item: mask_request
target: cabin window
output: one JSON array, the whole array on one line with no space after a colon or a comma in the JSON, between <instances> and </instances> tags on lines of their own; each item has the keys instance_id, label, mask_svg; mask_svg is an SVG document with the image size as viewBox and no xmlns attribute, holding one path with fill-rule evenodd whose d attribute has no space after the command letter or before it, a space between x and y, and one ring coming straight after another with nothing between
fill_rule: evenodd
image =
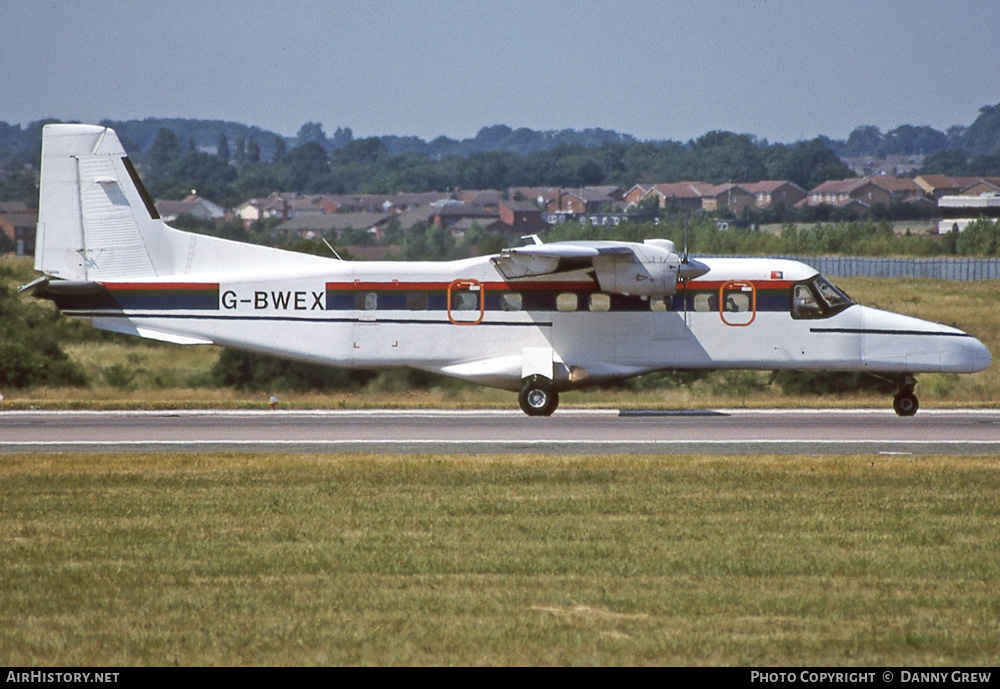
<instances>
[{"instance_id":1,"label":"cabin window","mask_svg":"<svg viewBox=\"0 0 1000 689\"><path fill-rule=\"evenodd\" d=\"M415 311L426 310L428 305L428 295L424 292L411 292L406 295L406 306L408 310Z\"/></svg>"},{"instance_id":2,"label":"cabin window","mask_svg":"<svg viewBox=\"0 0 1000 689\"><path fill-rule=\"evenodd\" d=\"M672 310L672 297L666 297L661 299L650 299L650 310L656 312L662 312Z\"/></svg>"},{"instance_id":3,"label":"cabin window","mask_svg":"<svg viewBox=\"0 0 1000 689\"><path fill-rule=\"evenodd\" d=\"M603 293L595 293L590 295L589 300L589 310L593 312L605 312L610 310L611 306L611 300L610 295Z\"/></svg>"},{"instance_id":4,"label":"cabin window","mask_svg":"<svg viewBox=\"0 0 1000 689\"><path fill-rule=\"evenodd\" d=\"M479 310L479 292L456 291L452 293L452 298L451 311L466 311Z\"/></svg>"},{"instance_id":5,"label":"cabin window","mask_svg":"<svg viewBox=\"0 0 1000 689\"><path fill-rule=\"evenodd\" d=\"M696 312L714 312L718 313L719 309L719 297L715 291L710 293L699 293L694 295L693 305Z\"/></svg>"},{"instance_id":6,"label":"cabin window","mask_svg":"<svg viewBox=\"0 0 1000 689\"><path fill-rule=\"evenodd\" d=\"M750 295L743 292L730 292L725 297L724 310L728 312L745 312L750 310Z\"/></svg>"},{"instance_id":7,"label":"cabin window","mask_svg":"<svg viewBox=\"0 0 1000 689\"><path fill-rule=\"evenodd\" d=\"M359 310L377 310L377 293L373 292L358 292L355 296L355 308Z\"/></svg>"},{"instance_id":8,"label":"cabin window","mask_svg":"<svg viewBox=\"0 0 1000 689\"><path fill-rule=\"evenodd\" d=\"M510 292L502 294L500 304L502 312L503 311L509 312L520 311L522 308L523 299L521 294L516 292Z\"/></svg>"},{"instance_id":9,"label":"cabin window","mask_svg":"<svg viewBox=\"0 0 1000 689\"><path fill-rule=\"evenodd\" d=\"M578 295L574 293L562 293L557 296L556 303L557 310L561 312L569 312L576 311L578 307Z\"/></svg>"}]
</instances>

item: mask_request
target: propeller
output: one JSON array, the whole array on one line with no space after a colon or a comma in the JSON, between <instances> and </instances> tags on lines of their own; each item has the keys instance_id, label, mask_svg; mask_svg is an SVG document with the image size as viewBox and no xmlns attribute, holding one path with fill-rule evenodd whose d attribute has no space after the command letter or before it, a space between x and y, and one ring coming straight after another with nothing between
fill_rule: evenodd
<instances>
[{"instance_id":1,"label":"propeller","mask_svg":"<svg viewBox=\"0 0 1000 689\"><path fill-rule=\"evenodd\" d=\"M683 251L678 272L678 278L682 282L684 295L684 315L685 323L687 322L688 300L688 280L699 277L709 272L709 266L699 261L690 258L688 244L688 232L689 226L688 221L685 217L684 224L684 238Z\"/></svg>"}]
</instances>

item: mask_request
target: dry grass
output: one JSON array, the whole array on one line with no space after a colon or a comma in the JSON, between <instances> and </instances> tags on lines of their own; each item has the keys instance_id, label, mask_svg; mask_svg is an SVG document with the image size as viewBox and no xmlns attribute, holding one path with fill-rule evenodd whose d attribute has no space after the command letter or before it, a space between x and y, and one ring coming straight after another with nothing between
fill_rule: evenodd
<instances>
[{"instance_id":1,"label":"dry grass","mask_svg":"<svg viewBox=\"0 0 1000 689\"><path fill-rule=\"evenodd\" d=\"M306 456L208 454L204 455L0 456L0 608L3 612L0 663L8 665L589 665L994 665L1000 652L1000 465L997 458L778 457Z\"/></svg>"}]
</instances>

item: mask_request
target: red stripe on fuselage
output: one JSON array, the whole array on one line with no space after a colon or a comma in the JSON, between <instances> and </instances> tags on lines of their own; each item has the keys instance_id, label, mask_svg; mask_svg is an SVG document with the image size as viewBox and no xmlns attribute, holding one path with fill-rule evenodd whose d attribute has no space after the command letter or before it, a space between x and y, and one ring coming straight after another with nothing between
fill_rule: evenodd
<instances>
[{"instance_id":1,"label":"red stripe on fuselage","mask_svg":"<svg viewBox=\"0 0 1000 689\"><path fill-rule=\"evenodd\" d=\"M350 291L354 290L375 291L446 291L453 282L379 282L358 281L354 282L326 282L326 290ZM542 291L565 290L587 290L596 288L596 283L588 281L584 282L559 282L555 281L545 282L526 281L516 283L494 282L479 282L482 288L491 291L518 291L537 290Z\"/></svg>"}]
</instances>

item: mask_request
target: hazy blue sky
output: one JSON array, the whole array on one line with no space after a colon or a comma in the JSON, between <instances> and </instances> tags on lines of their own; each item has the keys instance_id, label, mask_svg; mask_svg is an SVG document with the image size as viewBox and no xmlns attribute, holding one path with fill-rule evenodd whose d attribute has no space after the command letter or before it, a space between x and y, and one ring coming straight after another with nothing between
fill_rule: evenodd
<instances>
[{"instance_id":1,"label":"hazy blue sky","mask_svg":"<svg viewBox=\"0 0 1000 689\"><path fill-rule=\"evenodd\" d=\"M751 133L778 142L824 135L843 139L857 125L874 124L886 131L901 124L947 126L972 123L980 106L1000 103L1000 4L996 0L822 1L789 0L650 2L639 0L349 1L133 0L122 1L0 0L0 120L23 124L45 117L95 122L104 118L184 117L234 120L293 135L304 121L320 121L329 135L338 125L351 127L356 136L386 134L468 138L482 127L499 123L541 129L603 127L650 139L688 140L714 129Z\"/></svg>"}]
</instances>

